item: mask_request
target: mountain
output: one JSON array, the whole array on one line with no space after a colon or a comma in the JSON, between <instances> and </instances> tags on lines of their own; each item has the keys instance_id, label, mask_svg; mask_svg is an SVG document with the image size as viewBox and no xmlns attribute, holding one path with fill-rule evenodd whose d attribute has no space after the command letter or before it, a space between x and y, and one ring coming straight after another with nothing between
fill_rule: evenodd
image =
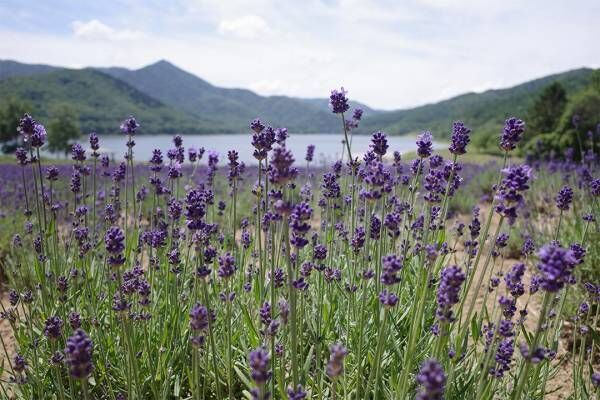
<instances>
[{"instance_id":1,"label":"mountain","mask_svg":"<svg viewBox=\"0 0 600 400\"><path fill-rule=\"evenodd\" d=\"M216 128L206 121L171 108L158 100L115 78L96 70L90 69L75 70L61 69L52 72L23 76L14 76L0 81L0 92L2 97L13 97L26 100L32 107L31 113L39 120L46 121L50 118L54 106L58 104L69 104L79 116L81 129L85 132L95 131L102 134L117 133L119 121L130 115L134 115L142 122L141 133L153 134L164 133L172 134L177 132L202 133L215 132Z\"/></svg>"},{"instance_id":2,"label":"mountain","mask_svg":"<svg viewBox=\"0 0 600 400\"><path fill-rule=\"evenodd\" d=\"M34 64L26 64L10 60L0 60L0 80L8 78L15 76L26 76L39 74L43 74L54 71L60 69L59 67L55 67L46 65Z\"/></svg>"},{"instance_id":3,"label":"mountain","mask_svg":"<svg viewBox=\"0 0 600 400\"><path fill-rule=\"evenodd\" d=\"M329 111L327 98L296 98L284 96L261 96L249 90L218 87L163 60L136 70L114 67L76 70L40 65L32 65L0 60L0 100L10 96L19 97L34 103L34 112L42 118L49 115L53 104L59 102L70 103L79 114L84 130L115 132L116 122L129 114L134 114L144 124L141 133L231 133L248 131L248 122L257 117L274 126L285 126L292 132L340 132L340 118ZM361 107L366 111L357 133L370 133L379 129L393 135L412 133L429 130L437 137L448 138L453 120L463 120L476 134L492 135L499 131L505 118L514 115L522 117L544 87L556 81L561 82L569 95L582 88L589 82L592 69L582 68L537 79L509 88L486 91L482 93L469 93L436 103L408 109L387 112L372 109L361 103L350 103L354 107Z\"/></svg>"},{"instance_id":4,"label":"mountain","mask_svg":"<svg viewBox=\"0 0 600 400\"><path fill-rule=\"evenodd\" d=\"M143 124L149 128L146 133L179 131L188 132L234 133L247 131L249 122L257 117L274 126L284 126L293 132L311 132L316 133L338 131L341 123L338 117L330 112L327 106L327 99L302 99L283 96L261 96L249 90L217 87L202 79L179 68L167 61L162 60L137 70L116 67L108 68L93 68L97 72L107 75L156 100L169 109L174 117L170 120L180 120L183 114L187 116L186 124L170 126L164 130L165 124L150 128L148 121ZM65 75L73 75L74 80L81 78L75 70L46 66L25 64L12 61L0 61L0 83L26 77L35 79L17 80L14 85L20 85L20 91L26 91L26 85L30 82L38 87L43 86L42 81L55 79L50 73L60 71ZM105 121L106 127L110 123L107 115L102 116L102 109L94 105L89 109L90 99L78 97L83 103L76 104L77 108L83 107L98 114L92 117L88 114L81 117L83 127L88 126L86 120ZM365 114L377 112L361 103L350 103L354 106L364 108ZM14 86L15 93L6 90L0 94L0 98L20 93ZM198 120L199 127L189 130L189 121ZM46 96L61 101L70 102L62 97ZM135 115L144 123L142 115ZM125 104L129 99L119 99ZM126 109L133 109L132 105L128 105ZM38 103L38 109L45 108ZM48 82L55 90L53 82ZM50 114L45 110L42 115ZM102 130L104 126L96 129Z\"/></svg>"},{"instance_id":5,"label":"mountain","mask_svg":"<svg viewBox=\"0 0 600 400\"><path fill-rule=\"evenodd\" d=\"M166 61L163 60L135 71L122 68L107 68L102 71L124 81L143 92L165 103L199 117L204 117L217 123L226 121L233 126L237 132L247 131L250 120L258 117L274 126L284 126L293 132L330 132L339 129L340 120L327 109L327 99L319 99L319 104L325 104L320 108L314 101L281 96L260 96L249 90L224 88L217 87L196 76L185 71Z\"/></svg>"},{"instance_id":6,"label":"mountain","mask_svg":"<svg viewBox=\"0 0 600 400\"><path fill-rule=\"evenodd\" d=\"M435 136L447 138L450 133L452 121L461 120L473 130L474 134L498 133L505 119L513 115L524 118L528 109L545 86L555 82L560 82L565 88L569 95L581 89L589 83L591 74L594 70L587 68L582 68L562 73L551 75L524 83L507 89L489 90L482 93L470 93L458 96L447 100L410 109L387 112L365 117L359 131L366 134L379 129L393 135L399 134L416 133L423 130L430 130Z\"/></svg>"}]
</instances>

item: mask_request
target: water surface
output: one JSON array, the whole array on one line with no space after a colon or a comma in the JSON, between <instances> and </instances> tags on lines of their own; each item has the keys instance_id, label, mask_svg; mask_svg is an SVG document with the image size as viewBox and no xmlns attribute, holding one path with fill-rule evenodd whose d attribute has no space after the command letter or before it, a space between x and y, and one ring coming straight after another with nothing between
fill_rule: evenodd
<instances>
[{"instance_id":1,"label":"water surface","mask_svg":"<svg viewBox=\"0 0 600 400\"><path fill-rule=\"evenodd\" d=\"M228 150L235 150L239 152L240 160L249 165L258 163L252 156L251 134L220 134L218 135L183 135L183 145L187 148L191 146L197 148L204 147L207 151L212 150L220 154L220 160L225 161ZM314 160L317 164L326 163L339 159L342 149L342 142L343 134L291 134L287 140L287 146L293 153L298 163L303 163L307 147L310 143L316 146ZM158 148L165 154L168 149L173 147L172 136L168 135L156 135L152 136L135 136L134 158L138 161L146 161L150 159L153 149ZM126 136L109 135L100 137L101 152L110 154L116 159L122 159L125 152ZM388 140L390 156L395 150L404 153L415 150L415 136L390 136ZM354 155L362 155L369 147L371 136L367 135L355 135L352 140L352 151Z\"/></svg>"}]
</instances>

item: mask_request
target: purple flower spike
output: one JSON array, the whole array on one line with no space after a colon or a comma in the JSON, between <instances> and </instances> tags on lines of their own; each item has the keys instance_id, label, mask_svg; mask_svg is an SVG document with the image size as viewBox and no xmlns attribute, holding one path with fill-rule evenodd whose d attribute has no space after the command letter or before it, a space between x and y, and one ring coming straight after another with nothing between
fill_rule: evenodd
<instances>
[{"instance_id":1,"label":"purple flower spike","mask_svg":"<svg viewBox=\"0 0 600 400\"><path fill-rule=\"evenodd\" d=\"M55 339L59 338L62 334L63 322L61 318L57 316L53 316L48 318L45 322L44 335L50 339Z\"/></svg>"},{"instance_id":2,"label":"purple flower spike","mask_svg":"<svg viewBox=\"0 0 600 400\"><path fill-rule=\"evenodd\" d=\"M345 112L349 109L348 98L346 97L347 91L342 87L339 91L335 89L331 91L330 99L329 103L331 111L336 114L341 114Z\"/></svg>"},{"instance_id":3,"label":"purple flower spike","mask_svg":"<svg viewBox=\"0 0 600 400\"><path fill-rule=\"evenodd\" d=\"M218 276L224 279L227 279L233 276L233 275L237 269L235 262L235 258L228 251L224 256L219 257L219 268L217 272Z\"/></svg>"},{"instance_id":4,"label":"purple flower spike","mask_svg":"<svg viewBox=\"0 0 600 400\"><path fill-rule=\"evenodd\" d=\"M514 341L508 338L504 338L499 344L495 356L496 365L490 369L490 374L496 378L502 378L506 372L510 370L510 365L514 351Z\"/></svg>"},{"instance_id":5,"label":"purple flower spike","mask_svg":"<svg viewBox=\"0 0 600 400\"><path fill-rule=\"evenodd\" d=\"M445 386L447 378L441 365L438 361L434 359L424 361L416 378L416 380L420 387L416 399L419 400L442 400L444 395Z\"/></svg>"},{"instance_id":6,"label":"purple flower spike","mask_svg":"<svg viewBox=\"0 0 600 400\"><path fill-rule=\"evenodd\" d=\"M72 155L72 159L75 161L82 162L86 160L85 151L81 144L77 143L76 143L72 145L71 151Z\"/></svg>"},{"instance_id":7,"label":"purple flower spike","mask_svg":"<svg viewBox=\"0 0 600 400\"><path fill-rule=\"evenodd\" d=\"M248 358L249 364L251 371L251 376L254 381L257 385L263 385L269 380L271 376L271 372L269 369L270 361L270 357L268 352L263 348L259 348L250 352Z\"/></svg>"},{"instance_id":8,"label":"purple flower spike","mask_svg":"<svg viewBox=\"0 0 600 400\"><path fill-rule=\"evenodd\" d=\"M353 249L354 252L357 253L361 250L364 245L366 237L366 232L364 228L362 227L357 227L351 240L351 245Z\"/></svg>"},{"instance_id":9,"label":"purple flower spike","mask_svg":"<svg viewBox=\"0 0 600 400\"><path fill-rule=\"evenodd\" d=\"M314 157L315 145L310 144L310 145L307 146L307 148L305 160L308 162L312 162Z\"/></svg>"},{"instance_id":10,"label":"purple flower spike","mask_svg":"<svg viewBox=\"0 0 600 400\"><path fill-rule=\"evenodd\" d=\"M593 196L598 197L600 196L600 178L596 179L594 179L590 184L591 192Z\"/></svg>"},{"instance_id":11,"label":"purple flower spike","mask_svg":"<svg viewBox=\"0 0 600 400\"><path fill-rule=\"evenodd\" d=\"M123 231L118 227L110 227L107 231L105 235L105 249L110 255L108 263L115 266L123 264L124 260L122 257L122 253L125 248L124 242L125 238Z\"/></svg>"},{"instance_id":12,"label":"purple flower spike","mask_svg":"<svg viewBox=\"0 0 600 400\"><path fill-rule=\"evenodd\" d=\"M451 266L443 269L441 273L441 277L437 295L437 300L438 308L436 313L439 320L442 321L453 321L453 317L451 309L452 306L458 303L461 286L465 280L466 277L462 270L457 266Z\"/></svg>"},{"instance_id":13,"label":"purple flower spike","mask_svg":"<svg viewBox=\"0 0 600 400\"><path fill-rule=\"evenodd\" d=\"M99 150L100 146L99 145L99 140L98 136L95 132L91 132L93 133L90 133L89 138L90 147L93 151L93 155L94 157L98 157L99 155L96 150Z\"/></svg>"},{"instance_id":14,"label":"purple flower spike","mask_svg":"<svg viewBox=\"0 0 600 400\"><path fill-rule=\"evenodd\" d=\"M15 154L17 161L18 165L24 166L28 164L28 158L27 151L23 148L20 147L16 149Z\"/></svg>"},{"instance_id":15,"label":"purple flower spike","mask_svg":"<svg viewBox=\"0 0 600 400\"><path fill-rule=\"evenodd\" d=\"M502 132L500 140L500 148L507 152L515 149L523 134L525 129L525 124L522 120L512 117L505 121L505 125Z\"/></svg>"},{"instance_id":16,"label":"purple flower spike","mask_svg":"<svg viewBox=\"0 0 600 400\"><path fill-rule=\"evenodd\" d=\"M271 159L271 167L269 171L269 178L270 182L276 185L282 186L295 179L298 172L296 168L292 167L295 160L291 152L285 147L281 146L274 149Z\"/></svg>"},{"instance_id":17,"label":"purple flower spike","mask_svg":"<svg viewBox=\"0 0 600 400\"><path fill-rule=\"evenodd\" d=\"M385 288L379 295L379 300L382 305L387 308L391 308L396 306L399 300L398 296L392 292L388 292Z\"/></svg>"},{"instance_id":18,"label":"purple flower spike","mask_svg":"<svg viewBox=\"0 0 600 400\"><path fill-rule=\"evenodd\" d=\"M36 123L34 129L33 133L31 136L31 145L36 148L42 147L46 141L47 135L45 128L42 124Z\"/></svg>"},{"instance_id":19,"label":"purple flower spike","mask_svg":"<svg viewBox=\"0 0 600 400\"><path fill-rule=\"evenodd\" d=\"M402 279L396 275L402 269L403 265L402 260L393 254L382 257L382 267L381 282L385 285L393 285L397 283ZM380 297L381 300L381 294Z\"/></svg>"},{"instance_id":20,"label":"purple flower spike","mask_svg":"<svg viewBox=\"0 0 600 400\"><path fill-rule=\"evenodd\" d=\"M130 117L123 121L120 126L120 129L123 134L134 136L137 130L140 126L139 124L133 116L130 116Z\"/></svg>"},{"instance_id":21,"label":"purple flower spike","mask_svg":"<svg viewBox=\"0 0 600 400\"><path fill-rule=\"evenodd\" d=\"M208 309L200 303L196 303L192 308L189 313L190 321L190 327L195 331L204 331L208 329L209 323L209 318L210 318Z\"/></svg>"},{"instance_id":22,"label":"purple flower spike","mask_svg":"<svg viewBox=\"0 0 600 400\"><path fill-rule=\"evenodd\" d=\"M572 273L577 261L571 250L563 248L554 244L550 244L541 248L538 254L540 262L537 267L541 273L541 287L548 292L556 292L563 288L565 284L568 284L571 280Z\"/></svg>"},{"instance_id":23,"label":"purple flower spike","mask_svg":"<svg viewBox=\"0 0 600 400\"><path fill-rule=\"evenodd\" d=\"M372 142L370 146L374 153L380 156L384 156L389 148L387 140L385 133L381 131L378 131L372 134Z\"/></svg>"},{"instance_id":24,"label":"purple flower spike","mask_svg":"<svg viewBox=\"0 0 600 400\"><path fill-rule=\"evenodd\" d=\"M506 218L511 226L516 221L518 208L522 207L524 202L523 192L529 189L529 181L532 177L532 169L527 165L519 165L501 170L505 176L500 185L496 194L497 203L495 210Z\"/></svg>"},{"instance_id":25,"label":"purple flower spike","mask_svg":"<svg viewBox=\"0 0 600 400\"><path fill-rule=\"evenodd\" d=\"M517 298L524 294L524 284L521 282L525 272L525 264L521 263L516 263L511 269L505 276L504 278L507 289L508 289L513 297Z\"/></svg>"},{"instance_id":26,"label":"purple flower spike","mask_svg":"<svg viewBox=\"0 0 600 400\"><path fill-rule=\"evenodd\" d=\"M556 201L557 208L563 211L567 211L569 208L573 200L573 190L568 186L563 186L559 191L555 199Z\"/></svg>"},{"instance_id":27,"label":"purple flower spike","mask_svg":"<svg viewBox=\"0 0 600 400\"><path fill-rule=\"evenodd\" d=\"M296 389L294 390L293 388L289 387L287 390L287 394L288 400L303 400L305 399L307 395L306 391L304 391L302 385L298 384Z\"/></svg>"},{"instance_id":28,"label":"purple flower spike","mask_svg":"<svg viewBox=\"0 0 600 400\"><path fill-rule=\"evenodd\" d=\"M594 387L599 388L600 386L600 373L596 372L594 372L591 377L591 380Z\"/></svg>"},{"instance_id":29,"label":"purple flower spike","mask_svg":"<svg viewBox=\"0 0 600 400\"><path fill-rule=\"evenodd\" d=\"M310 230L310 226L307 222L311 218L313 210L308 203L304 202L296 205L291 212L289 219L289 223L292 230L292 236L290 243L297 248L304 248L308 243L308 239L305 238L306 233Z\"/></svg>"},{"instance_id":30,"label":"purple flower spike","mask_svg":"<svg viewBox=\"0 0 600 400\"><path fill-rule=\"evenodd\" d=\"M261 133L265 128L265 125L259 120L261 119L256 118L250 123L250 127L253 131L257 133Z\"/></svg>"},{"instance_id":31,"label":"purple flower spike","mask_svg":"<svg viewBox=\"0 0 600 400\"><path fill-rule=\"evenodd\" d=\"M24 372L27 368L28 364L25 358L19 354L15 354L14 358L13 359L13 364L12 368L13 368L15 372L20 373Z\"/></svg>"},{"instance_id":32,"label":"purple flower spike","mask_svg":"<svg viewBox=\"0 0 600 400\"><path fill-rule=\"evenodd\" d=\"M66 356L66 360L71 376L77 379L85 379L90 375L93 369L92 355L94 346L92 341L82 329L77 329L73 335L67 340L66 347L64 351Z\"/></svg>"},{"instance_id":33,"label":"purple flower spike","mask_svg":"<svg viewBox=\"0 0 600 400\"><path fill-rule=\"evenodd\" d=\"M24 114L24 115L19 121L18 132L25 137L25 141L27 141L28 137L32 135L35 127L36 121L28 114Z\"/></svg>"},{"instance_id":34,"label":"purple flower spike","mask_svg":"<svg viewBox=\"0 0 600 400\"><path fill-rule=\"evenodd\" d=\"M426 158L431 156L433 144L432 139L432 134L428 131L426 131L417 137L416 145L417 143L417 153L420 158Z\"/></svg>"},{"instance_id":35,"label":"purple flower spike","mask_svg":"<svg viewBox=\"0 0 600 400\"><path fill-rule=\"evenodd\" d=\"M470 136L471 130L465 126L463 122L459 121L455 121L453 125L453 130L451 138L451 143L449 147L450 153L457 155L461 155L466 153L466 147L470 140Z\"/></svg>"}]
</instances>

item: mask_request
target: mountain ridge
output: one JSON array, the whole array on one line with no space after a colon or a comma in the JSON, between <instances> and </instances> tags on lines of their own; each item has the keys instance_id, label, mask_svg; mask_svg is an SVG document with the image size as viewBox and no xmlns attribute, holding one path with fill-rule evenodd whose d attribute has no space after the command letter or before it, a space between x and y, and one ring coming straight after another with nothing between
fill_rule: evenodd
<instances>
[{"instance_id":1,"label":"mountain ridge","mask_svg":"<svg viewBox=\"0 0 600 400\"><path fill-rule=\"evenodd\" d=\"M593 69L584 67L535 79L507 88L486 90L482 92L470 92L437 102L427 104L413 108L387 112L373 116L364 121L359 129L362 134L372 130L378 129L394 134L406 134L413 133L423 130L431 130L437 137L445 136L439 132L449 132L452 122L456 120L463 120L468 126L477 127L485 131L492 129L500 129L504 120L513 115L524 117L529 107L544 87L554 82L560 82L570 95L588 85Z\"/></svg>"},{"instance_id":2,"label":"mountain ridge","mask_svg":"<svg viewBox=\"0 0 600 400\"><path fill-rule=\"evenodd\" d=\"M164 59L135 70L119 67L71 69L39 64L27 64L9 60L0 60L0 90L0 98L11 96L23 97L28 100L29 86L40 88L46 83L60 92L54 73L58 73L73 86L74 82L67 79L69 74L74 80L83 79L80 85L91 84L90 79L107 80L95 75L81 75L76 71L95 71L114 80L110 85L115 101L126 110L136 109L135 101L143 94L156 101L156 105L143 105L141 112L159 115L165 120L160 122L151 117L152 123L158 123L159 127L146 129L144 133L168 133L174 131L193 133L237 133L247 131L249 122L257 117L275 126L286 126L291 132L304 133L336 132L340 130L339 116L334 115L329 111L326 98L297 98L286 96L261 96L247 89L218 87ZM570 94L586 85L593 69L580 68L535 79L507 88L465 93L448 99L408 109L386 111L376 110L357 102L351 102L351 106L365 108L364 118L356 133L369 133L380 129L390 134L407 134L429 129L438 137L448 136L452 121L460 119L477 131L488 131L500 129L502 121L510 115L522 116L537 94L545 86L556 81L561 82ZM94 107L96 113L90 111L90 105L94 104L93 92L85 96L74 94L80 103L76 107L85 109L83 121L100 121L103 129L107 129L109 115L103 115L103 108ZM50 114L41 103L34 97L37 111L44 115ZM48 94L48 101L73 102L64 96L53 97ZM116 111L109 107L111 118ZM168 126L164 121L168 121L176 126ZM86 128L90 125L85 123L81 125ZM129 113L123 112L121 118ZM97 85L91 85L98 91Z\"/></svg>"},{"instance_id":3,"label":"mountain ridge","mask_svg":"<svg viewBox=\"0 0 600 400\"><path fill-rule=\"evenodd\" d=\"M168 133L172 134L182 131L201 134L213 132L213 127L205 121L191 117L168 106L122 81L95 69L78 70L60 69L48 73L25 76L15 76L0 81L0 93L8 93L12 97L26 100L32 107L31 113L40 121L51 119L52 107L61 104L68 104L78 115L81 129L85 132L95 131L101 134L118 133L118 122L128 115L134 115L143 122L142 132L150 134Z\"/></svg>"}]
</instances>

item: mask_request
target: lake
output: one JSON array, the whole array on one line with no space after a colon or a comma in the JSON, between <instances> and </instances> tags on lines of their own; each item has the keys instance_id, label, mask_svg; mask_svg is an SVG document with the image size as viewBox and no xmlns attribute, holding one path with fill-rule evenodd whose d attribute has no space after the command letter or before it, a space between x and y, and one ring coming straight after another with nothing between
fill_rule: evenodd
<instances>
[{"instance_id":1,"label":"lake","mask_svg":"<svg viewBox=\"0 0 600 400\"><path fill-rule=\"evenodd\" d=\"M249 165L258 163L252 155L251 134L231 134L221 135L191 135L183 136L183 144L186 148L192 146L198 148L203 147L207 150L219 152L220 158L224 163L228 150L238 150L240 160ZM314 160L317 164L329 163L338 159L341 153L343 134L291 134L287 140L287 147L292 150L298 164L302 165L308 144L316 145ZM146 161L150 159L153 149L158 148L162 150L166 159L166 151L173 147L172 136L168 135L157 135L153 136L135 136L134 158L138 161ZM100 137L101 152L110 154L116 159L122 159L125 152L126 136L111 135ZM389 136L388 140L389 148L388 153L392 154L394 150L403 153L414 151L415 147L415 136ZM352 140L352 153L357 156L363 154L369 147L371 135L355 135ZM437 146L444 147L443 143L438 143Z\"/></svg>"}]
</instances>

